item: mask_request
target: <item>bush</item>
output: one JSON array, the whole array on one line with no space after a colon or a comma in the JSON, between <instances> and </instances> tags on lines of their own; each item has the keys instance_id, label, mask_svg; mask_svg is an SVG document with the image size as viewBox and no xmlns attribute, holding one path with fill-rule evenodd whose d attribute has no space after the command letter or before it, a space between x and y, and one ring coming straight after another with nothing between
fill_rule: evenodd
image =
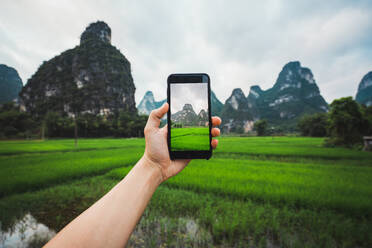
<instances>
[{"instance_id":1,"label":"bush","mask_svg":"<svg viewBox=\"0 0 372 248\"><path fill-rule=\"evenodd\" d=\"M42 132L44 125L46 137L74 137L75 123L75 119L62 113L50 111L44 116L39 116L38 121L37 121L28 113L19 111L19 108L11 104L4 104L0 109L0 139L11 138L27 138L34 137ZM123 111L116 115L103 116L91 114L86 114L78 115L76 121L78 133L78 137L105 137L109 136L122 137L144 137L143 131L147 121L148 116L140 116L135 113L131 113Z\"/></svg>"},{"instance_id":2,"label":"bush","mask_svg":"<svg viewBox=\"0 0 372 248\"><path fill-rule=\"evenodd\" d=\"M344 98L336 99L330 105L330 109L328 121L328 130L330 138L327 142L328 144L341 145L351 147L362 143L362 137L364 133L368 131L368 121L364 118L361 106L349 96Z\"/></svg>"},{"instance_id":3,"label":"bush","mask_svg":"<svg viewBox=\"0 0 372 248\"><path fill-rule=\"evenodd\" d=\"M74 135L74 126L73 119L67 116L64 116L59 113L53 112L48 112L46 116L45 117L47 132L46 133L48 137L73 137Z\"/></svg>"},{"instance_id":4,"label":"bush","mask_svg":"<svg viewBox=\"0 0 372 248\"><path fill-rule=\"evenodd\" d=\"M372 106L367 107L364 105L362 105L362 111L364 118L364 126L367 128L363 131L363 135L371 136L372 134Z\"/></svg>"},{"instance_id":5,"label":"bush","mask_svg":"<svg viewBox=\"0 0 372 248\"><path fill-rule=\"evenodd\" d=\"M257 133L258 136L263 136L267 134L267 128L268 124L266 120L264 119L262 120L256 121L254 124L254 129Z\"/></svg>"},{"instance_id":6,"label":"bush","mask_svg":"<svg viewBox=\"0 0 372 248\"><path fill-rule=\"evenodd\" d=\"M301 118L297 124L298 127L300 131L303 136L320 137L325 137L327 134L327 120L328 118L326 113L317 113L313 115L306 115Z\"/></svg>"},{"instance_id":7,"label":"bush","mask_svg":"<svg viewBox=\"0 0 372 248\"><path fill-rule=\"evenodd\" d=\"M0 108L0 129L2 133L1 138L19 138L19 133L23 133L22 137L27 133L32 133L36 126L36 122L33 120L29 114L24 112L20 112L18 108L11 103L5 104Z\"/></svg>"}]
</instances>

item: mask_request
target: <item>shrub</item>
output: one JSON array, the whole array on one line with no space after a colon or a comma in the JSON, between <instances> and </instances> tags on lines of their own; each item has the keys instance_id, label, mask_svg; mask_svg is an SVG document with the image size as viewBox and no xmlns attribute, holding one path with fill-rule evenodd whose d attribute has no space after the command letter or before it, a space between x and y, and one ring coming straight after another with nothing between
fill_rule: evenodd
<instances>
[{"instance_id":1,"label":"shrub","mask_svg":"<svg viewBox=\"0 0 372 248\"><path fill-rule=\"evenodd\" d=\"M328 118L326 113L317 113L313 115L306 115L301 118L297 124L298 127L300 131L303 136L320 137L325 137L327 134L327 118Z\"/></svg>"},{"instance_id":2,"label":"shrub","mask_svg":"<svg viewBox=\"0 0 372 248\"><path fill-rule=\"evenodd\" d=\"M256 121L254 124L254 129L257 133L258 136L263 136L267 134L267 128L268 124L266 120L264 119L262 120Z\"/></svg>"},{"instance_id":3,"label":"shrub","mask_svg":"<svg viewBox=\"0 0 372 248\"><path fill-rule=\"evenodd\" d=\"M362 142L362 137L364 133L368 130L368 123L363 115L361 106L349 96L344 98L336 99L330 104L330 108L328 123L329 127L328 131L331 138L327 141L329 144L342 145L349 147L352 147Z\"/></svg>"}]
</instances>

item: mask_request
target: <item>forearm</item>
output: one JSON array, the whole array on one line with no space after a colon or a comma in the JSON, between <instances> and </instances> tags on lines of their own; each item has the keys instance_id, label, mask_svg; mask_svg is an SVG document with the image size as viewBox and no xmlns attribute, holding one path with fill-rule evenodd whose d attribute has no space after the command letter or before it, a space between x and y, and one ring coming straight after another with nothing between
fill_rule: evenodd
<instances>
[{"instance_id":1,"label":"forearm","mask_svg":"<svg viewBox=\"0 0 372 248\"><path fill-rule=\"evenodd\" d=\"M162 180L161 172L157 166L150 163L144 158L141 158L128 175L103 197L64 228L48 245L48 247L123 247L129 239L129 237L136 225L151 197Z\"/></svg>"}]
</instances>

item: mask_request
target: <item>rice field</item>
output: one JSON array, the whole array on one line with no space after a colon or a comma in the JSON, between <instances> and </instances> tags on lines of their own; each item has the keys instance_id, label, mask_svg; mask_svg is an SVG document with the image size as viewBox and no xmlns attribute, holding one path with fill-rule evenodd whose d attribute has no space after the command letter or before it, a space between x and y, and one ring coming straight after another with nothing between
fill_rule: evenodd
<instances>
[{"instance_id":1,"label":"rice field","mask_svg":"<svg viewBox=\"0 0 372 248\"><path fill-rule=\"evenodd\" d=\"M204 151L210 149L209 138L209 127L186 127L182 128L171 128L171 149L174 151L184 151L191 150Z\"/></svg>"},{"instance_id":2,"label":"rice field","mask_svg":"<svg viewBox=\"0 0 372 248\"><path fill-rule=\"evenodd\" d=\"M210 160L194 160L180 174L164 183L157 190L127 246L132 247L265 247L372 247L372 153L340 148L324 148L322 138L285 137L221 137L219 146ZM40 222L57 231L88 207L124 177L144 152L144 139L80 139L76 149L72 139L40 141L0 141L0 213L1 229L6 230L17 220L29 212ZM191 224L195 227L192 232L188 229Z\"/></svg>"}]
</instances>

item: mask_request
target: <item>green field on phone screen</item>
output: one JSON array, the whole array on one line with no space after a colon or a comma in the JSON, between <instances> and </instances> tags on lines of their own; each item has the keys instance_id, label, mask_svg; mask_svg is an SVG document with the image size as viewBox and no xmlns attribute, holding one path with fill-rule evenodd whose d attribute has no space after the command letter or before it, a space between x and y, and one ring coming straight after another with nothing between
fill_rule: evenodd
<instances>
[{"instance_id":1,"label":"green field on phone screen","mask_svg":"<svg viewBox=\"0 0 372 248\"><path fill-rule=\"evenodd\" d=\"M209 150L210 147L209 142L209 127L185 127L181 128L171 128L171 151L183 151L192 150L196 151Z\"/></svg>"}]
</instances>

